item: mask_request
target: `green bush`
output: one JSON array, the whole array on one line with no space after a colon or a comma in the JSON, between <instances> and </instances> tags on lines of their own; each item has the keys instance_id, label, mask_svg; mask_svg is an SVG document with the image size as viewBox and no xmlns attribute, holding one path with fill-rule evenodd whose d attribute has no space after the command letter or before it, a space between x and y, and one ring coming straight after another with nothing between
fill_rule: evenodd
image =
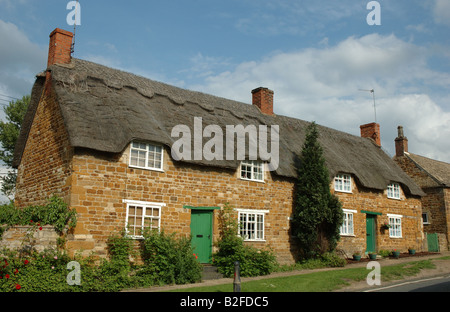
<instances>
[{"instance_id":1,"label":"green bush","mask_svg":"<svg viewBox=\"0 0 450 312\"><path fill-rule=\"evenodd\" d=\"M108 240L108 250L109 258L100 260L92 258L69 257L65 252L58 250L46 250L42 253L31 250L27 253L7 250L0 251L0 292L114 292L126 289L165 284L178 284L193 283L201 280L202 267L197 261L187 238L176 239L174 235L160 234L154 231L146 236L142 243L142 254L146 256L143 265L138 265L131 262L129 258L133 251L133 241L122 234L112 235ZM66 266L72 261L76 261L80 264L81 285L68 285L67 278L71 268Z\"/></svg>"},{"instance_id":2,"label":"green bush","mask_svg":"<svg viewBox=\"0 0 450 312\"><path fill-rule=\"evenodd\" d=\"M232 277L234 274L234 263L239 260L240 268L240 275L244 277L251 276L257 276L270 274L277 266L276 258L271 250L261 250L244 244L243 239L238 236L238 225L235 214L230 206L226 204L219 214L219 224L221 236L217 244L219 251L213 255L213 263L218 267L218 271L226 277Z\"/></svg>"},{"instance_id":3,"label":"green bush","mask_svg":"<svg viewBox=\"0 0 450 312\"><path fill-rule=\"evenodd\" d=\"M42 225L52 225L58 233L62 233L66 226L72 227L72 228L76 226L77 216L75 209L69 209L66 203L59 197L53 196L46 205L40 206L29 206L22 209L16 208L13 203L8 204L0 207L0 225L12 226L19 225L23 226L32 225L38 223ZM5 230L4 228L0 230L0 235Z\"/></svg>"},{"instance_id":4,"label":"green bush","mask_svg":"<svg viewBox=\"0 0 450 312\"><path fill-rule=\"evenodd\" d=\"M218 268L218 271L226 277L232 277L234 274L234 263L239 260L240 274L243 277L266 275L274 271L276 264L276 258L271 250L262 250L249 246L245 245L241 239L234 240L223 240L218 243L219 251L213 255L214 263Z\"/></svg>"},{"instance_id":5,"label":"green bush","mask_svg":"<svg viewBox=\"0 0 450 312\"><path fill-rule=\"evenodd\" d=\"M192 249L190 239L182 237L178 239L175 238L175 233L168 235L163 231L159 232L155 230L145 232L142 244L142 257L146 266L138 273L141 277L144 273L151 276L160 283L167 284L180 284L193 283L201 280L202 268L196 259Z\"/></svg>"},{"instance_id":6,"label":"green bush","mask_svg":"<svg viewBox=\"0 0 450 312\"><path fill-rule=\"evenodd\" d=\"M29 292L62 292L79 291L79 288L67 285L66 278L68 271L66 266L70 259L66 254L58 251L48 250L40 253L34 252L25 256L21 256L15 252L5 250L0 257L2 265L0 272L0 292L20 291Z\"/></svg>"}]
</instances>

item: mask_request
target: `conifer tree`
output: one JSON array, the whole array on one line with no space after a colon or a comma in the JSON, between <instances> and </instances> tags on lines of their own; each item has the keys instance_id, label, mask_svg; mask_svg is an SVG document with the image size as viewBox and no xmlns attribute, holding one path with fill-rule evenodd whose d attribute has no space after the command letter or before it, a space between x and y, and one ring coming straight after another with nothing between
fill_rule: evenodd
<instances>
[{"instance_id":1,"label":"conifer tree","mask_svg":"<svg viewBox=\"0 0 450 312\"><path fill-rule=\"evenodd\" d=\"M341 204L336 196L332 195L330 191L330 179L323 155L323 150L318 141L319 133L316 124L313 122L308 126L304 144L302 149L302 153L299 157L297 167L297 180L295 192L295 204L292 225L292 233L297 240L301 258L309 258L316 257L326 252L334 250L340 237L339 232L339 228L343 221L343 214Z\"/></svg>"}]
</instances>

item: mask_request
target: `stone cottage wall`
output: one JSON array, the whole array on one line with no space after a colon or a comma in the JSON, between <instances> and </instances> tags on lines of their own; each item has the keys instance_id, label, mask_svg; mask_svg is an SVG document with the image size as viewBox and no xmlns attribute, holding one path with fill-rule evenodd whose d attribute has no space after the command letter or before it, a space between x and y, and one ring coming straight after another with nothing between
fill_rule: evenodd
<instances>
[{"instance_id":1,"label":"stone cottage wall","mask_svg":"<svg viewBox=\"0 0 450 312\"><path fill-rule=\"evenodd\" d=\"M423 170L417 167L415 163L405 156L397 157L393 158L399 165L423 190L426 194L426 196L422 197L422 208L423 212L428 214L429 223L423 225L423 231L426 233L437 233L439 237L439 241L441 246L441 250L448 250L450 241L450 194L450 189L442 187Z\"/></svg>"},{"instance_id":2,"label":"stone cottage wall","mask_svg":"<svg viewBox=\"0 0 450 312\"><path fill-rule=\"evenodd\" d=\"M55 249L57 246L57 242L59 235L52 226L43 226L41 230L27 226L14 226L5 231L2 236L0 240L0 248L4 247L13 250L27 250L34 249L39 252L41 252L47 249Z\"/></svg>"},{"instance_id":3,"label":"stone cottage wall","mask_svg":"<svg viewBox=\"0 0 450 312\"><path fill-rule=\"evenodd\" d=\"M268 172L264 182L245 181L238 178L235 170L179 164L172 162L166 149L164 156L164 172L139 169L128 167L128 148L122 155L112 156L99 155L92 151L76 150L73 161L73 182L71 198L72 207L79 211L78 223L73 235L69 237L68 247L75 250L83 249L87 251L93 250L100 254L106 254L105 242L110 235L124 228L126 215L126 204L123 200L134 200L150 202L163 203L161 218L161 228L170 233L174 232L187 237L190 233L190 222L191 210L183 207L192 206L222 207L227 201L233 208L270 210L265 217L265 242L252 243L259 247L271 247L275 249L280 262L293 262L293 256L291 252L289 231L292 208L293 182L285 179L273 178ZM218 240L218 210L214 210L214 228L213 241Z\"/></svg>"},{"instance_id":4,"label":"stone cottage wall","mask_svg":"<svg viewBox=\"0 0 450 312\"><path fill-rule=\"evenodd\" d=\"M59 107L57 103L55 94L52 88L47 88L44 92L37 108L20 164L18 168L15 199L15 203L17 207L25 207L31 205L44 205L52 195L57 195L67 200L70 190L71 160L72 151Z\"/></svg>"},{"instance_id":5,"label":"stone cottage wall","mask_svg":"<svg viewBox=\"0 0 450 312\"><path fill-rule=\"evenodd\" d=\"M366 250L366 211L382 214L376 216L376 251L397 249L404 253L411 247L421 251L424 250L421 211L421 203L420 198L408 197L402 190L400 200L396 199L391 199L387 197L387 191L378 191L367 189L359 185L352 180L352 193L335 192L342 203L344 209L357 210L353 215L354 220L354 235L342 236L337 248L343 250L348 257L354 252L364 253ZM389 230L382 229L382 225L389 222L387 214L402 215L402 238L393 238L389 236Z\"/></svg>"},{"instance_id":6,"label":"stone cottage wall","mask_svg":"<svg viewBox=\"0 0 450 312\"><path fill-rule=\"evenodd\" d=\"M129 148L120 155L110 156L86 150L76 150L73 162L73 181L71 199L72 207L79 211L78 226L67 245L74 250L83 249L87 252L93 250L100 254L106 255L105 242L110 235L125 227L126 205L123 200L133 200L163 203L161 225L164 230L186 236L190 235L190 210L184 206L216 206L221 207L228 202L235 208L268 210L265 219L265 242L252 242L258 248L272 247L281 263L290 263L294 261L295 249L290 232L290 218L292 214L294 183L293 179L283 179L267 173L264 183L240 180L238 176L238 172L234 170L174 163L166 150L164 156L164 172L132 168L128 166ZM377 249L397 249L406 251L410 246L422 251L423 239L421 217L421 204L419 198L411 198L402 193L401 200L388 199L386 192L379 192L358 187L355 183L353 194L336 193L342 202L345 209L355 209L355 235L350 237L342 237L338 247L348 253L358 250L364 252L366 245L366 223L364 210L383 213L377 219ZM387 213L402 215L403 238L389 238L389 231L380 231L381 223L388 222ZM218 240L218 211L214 210L214 240Z\"/></svg>"}]
</instances>

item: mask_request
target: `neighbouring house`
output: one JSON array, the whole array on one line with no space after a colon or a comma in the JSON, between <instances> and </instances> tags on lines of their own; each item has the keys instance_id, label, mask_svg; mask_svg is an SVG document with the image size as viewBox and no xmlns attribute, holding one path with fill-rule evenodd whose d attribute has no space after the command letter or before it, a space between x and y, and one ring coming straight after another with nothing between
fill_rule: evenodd
<instances>
[{"instance_id":1,"label":"neighbouring house","mask_svg":"<svg viewBox=\"0 0 450 312\"><path fill-rule=\"evenodd\" d=\"M126 228L130 237L141 239L143 228L150 227L192 236L192 243L202 263L210 262L214 243L218 238L218 211L228 202L236 210L240 228L239 233L247 243L259 248L272 247L280 263L291 263L295 260L296 248L290 233L296 178L296 160L301 151L308 122L274 114L274 92L266 88L252 90L253 105L179 88L90 62L71 57L72 33L57 28L50 36L48 69L37 75L32 92L32 99L15 150L14 165L18 170L15 204L20 207L44 203L53 193L61 197L78 212L78 223L72 234L67 237L66 247L72 252L95 253L101 256L106 255L106 240L113 233ZM342 200L345 219L341 229L341 240L338 247L349 255L355 251L365 252L386 249L406 250L410 245L422 251L423 241L421 196L425 194L415 183L380 147L380 127L376 122L361 126L361 137L318 125L320 138L330 175L330 189ZM238 158L239 149L232 149L228 157L207 159L196 153L209 148L213 135L211 130L227 132L229 126L235 131L239 125L250 131L244 135L246 160ZM270 133L271 153L279 144L277 164L270 164L261 157L251 160L250 142L252 126L278 130ZM193 151L174 148L182 134L191 139Z\"/></svg>"},{"instance_id":2,"label":"neighbouring house","mask_svg":"<svg viewBox=\"0 0 450 312\"><path fill-rule=\"evenodd\" d=\"M424 231L427 235L427 246L430 251L447 251L449 247L450 237L450 164L445 162L439 161L408 152L408 140L404 133L403 126L398 126L398 136L395 140L395 144L396 154L394 159L398 164L416 183L426 194L422 199L422 211Z\"/></svg>"}]
</instances>

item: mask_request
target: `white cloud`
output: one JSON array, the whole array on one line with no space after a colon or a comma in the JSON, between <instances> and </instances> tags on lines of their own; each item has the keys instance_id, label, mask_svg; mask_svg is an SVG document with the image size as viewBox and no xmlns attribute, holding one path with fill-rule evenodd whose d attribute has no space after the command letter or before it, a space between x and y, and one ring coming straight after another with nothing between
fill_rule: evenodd
<instances>
[{"instance_id":1,"label":"white cloud","mask_svg":"<svg viewBox=\"0 0 450 312\"><path fill-rule=\"evenodd\" d=\"M426 93L429 88L437 88L447 96L450 74L432 71L427 65L428 51L411 43L403 41L393 35L384 36L376 34L359 37L350 37L336 45L322 48L311 48L289 53L277 53L259 61L245 62L228 71L207 77L202 84L189 87L205 92L249 103L251 102L251 90L259 86L268 87L275 91L275 113L312 121L359 136L359 125L374 121L374 115L372 94L358 89L375 89L377 112L377 121L381 124L383 144L386 150L392 153L398 125L403 125L410 134L410 147L418 154L425 154L443 160L450 161L448 150L450 150L449 138L450 113L443 110Z\"/></svg>"},{"instance_id":2,"label":"white cloud","mask_svg":"<svg viewBox=\"0 0 450 312\"><path fill-rule=\"evenodd\" d=\"M448 0L436 0L433 12L434 14L435 21L438 23L450 26L450 1Z\"/></svg>"},{"instance_id":3,"label":"white cloud","mask_svg":"<svg viewBox=\"0 0 450 312\"><path fill-rule=\"evenodd\" d=\"M36 74L47 66L47 51L42 50L38 45L30 41L26 34L20 30L15 24L10 23L0 20L0 68L2 69L0 73L0 87L8 95L18 97L29 94Z\"/></svg>"}]
</instances>

